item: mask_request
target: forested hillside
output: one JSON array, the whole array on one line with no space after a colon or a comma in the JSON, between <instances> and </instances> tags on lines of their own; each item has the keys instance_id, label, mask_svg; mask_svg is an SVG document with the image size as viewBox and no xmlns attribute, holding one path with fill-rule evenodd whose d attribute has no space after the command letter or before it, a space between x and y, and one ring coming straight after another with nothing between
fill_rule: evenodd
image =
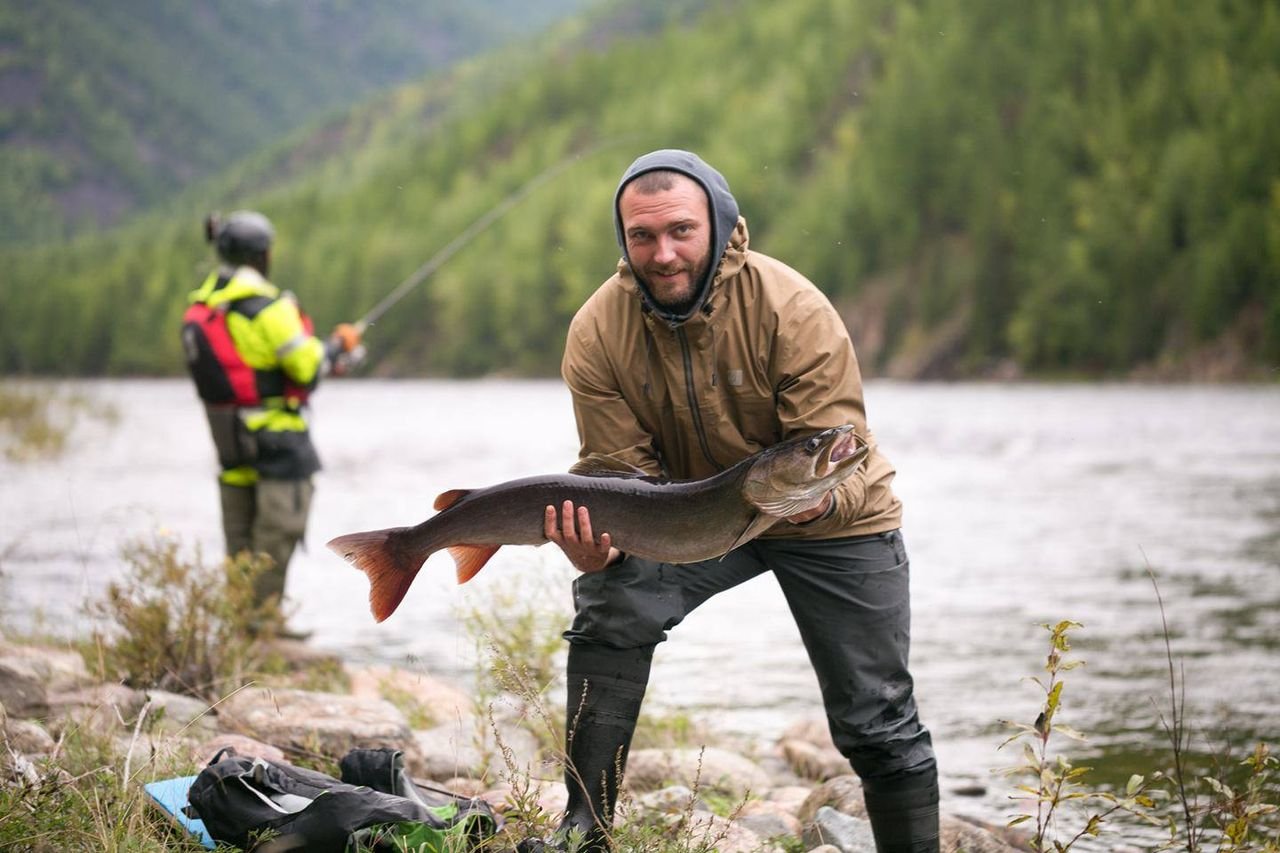
<instances>
[{"instance_id":1,"label":"forested hillside","mask_svg":"<svg viewBox=\"0 0 1280 853\"><path fill-rule=\"evenodd\" d=\"M476 220L537 176L568 161L568 169L538 188L372 326L368 371L386 375L553 374L568 319L617 261L609 208L617 176L633 157L657 146L695 149L725 173L751 226L752 247L780 257L814 279L843 311L869 374L948 377L992 374L1276 377L1280 339L1280 6L1261 2L1071 2L904 0L710 0L703 14L666 24L620 3L609 16L584 19L574 35L527 54L494 56L411 86L251 160L158 215L107 236L52 249L7 251L0 317L0 367L6 372L119 374L180 372L177 326L186 295L212 261L198 222L211 207L256 207L271 216L280 232L273 279L300 294L321 327L359 316ZM254 189L284 170L291 180L267 191Z\"/></svg>"},{"instance_id":2,"label":"forested hillside","mask_svg":"<svg viewBox=\"0 0 1280 853\"><path fill-rule=\"evenodd\" d=\"M223 168L329 110L348 107L374 91L409 80L539 28L587 4L585 0L400 0L356 4L339 0L238 0L234 2L151 0L38 0L0 0L0 242L28 244L34 240L59 239L89 226L111 224L164 198L191 181Z\"/></svg>"}]
</instances>

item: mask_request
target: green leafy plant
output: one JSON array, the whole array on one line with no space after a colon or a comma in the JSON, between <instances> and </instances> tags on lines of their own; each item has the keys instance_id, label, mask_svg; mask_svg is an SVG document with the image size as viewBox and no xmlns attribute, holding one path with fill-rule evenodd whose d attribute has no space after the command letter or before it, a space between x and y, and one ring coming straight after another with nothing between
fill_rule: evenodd
<instances>
[{"instance_id":1,"label":"green leafy plant","mask_svg":"<svg viewBox=\"0 0 1280 853\"><path fill-rule=\"evenodd\" d=\"M552 585L515 582L502 586L480 606L464 612L460 619L483 652L479 694L505 765L508 794L501 839L511 847L524 838L549 838L559 825L559 816L545 813L539 803L540 780L534 777L528 767L520 766L512 749L503 740L493 712L498 698L514 703L528 730L534 732L546 762L573 772L564 746L566 736L558 698L553 712L549 704L550 696L564 691L562 633L571 616L559 599L551 597ZM728 831L723 824L709 824L696 818L693 809L703 794L696 778L688 801L680 814L634 819L627 792L621 789L616 807L620 817L610 836L614 848L639 853L712 853ZM706 746L712 735L684 714L643 714L632 744L668 747ZM564 840L569 853L582 849L585 839L575 832ZM720 797L717 812L735 817L742 804L731 807Z\"/></svg>"},{"instance_id":2,"label":"green leafy plant","mask_svg":"<svg viewBox=\"0 0 1280 853\"><path fill-rule=\"evenodd\" d=\"M1216 776L1205 775L1200 779L1212 793L1211 801L1202 811L1203 817L1220 832L1217 853L1244 853L1250 851L1273 853L1280 850L1280 822L1276 818L1280 808L1269 800L1277 795L1280 784L1280 762L1271 752L1268 744L1259 742L1249 755L1237 764L1245 773L1244 784L1236 789ZM1186 850L1198 850L1189 845Z\"/></svg>"},{"instance_id":3,"label":"green leafy plant","mask_svg":"<svg viewBox=\"0 0 1280 853\"><path fill-rule=\"evenodd\" d=\"M266 663L270 641L282 620L278 604L272 600L260 605L254 604L253 581L267 566L269 558L241 556L209 565L197 554L193 560L183 559L177 540L159 535L152 541L136 540L125 547L123 554L131 569L122 579L109 584L104 598L90 603L86 609L105 627L93 634L92 647L86 655L91 666L97 664L108 678L121 678L131 686L164 689L212 700L241 685L246 677Z\"/></svg>"},{"instance_id":4,"label":"green leafy plant","mask_svg":"<svg viewBox=\"0 0 1280 853\"><path fill-rule=\"evenodd\" d=\"M111 407L93 403L83 395L60 393L46 385L23 386L10 382L0 382L0 448L5 458L17 462L54 459L65 450L68 438L80 415L86 413L103 420L112 421L118 416Z\"/></svg>"},{"instance_id":5,"label":"green leafy plant","mask_svg":"<svg viewBox=\"0 0 1280 853\"><path fill-rule=\"evenodd\" d=\"M1153 586L1160 612L1168 670L1169 714L1159 713L1159 719L1169 741L1173 763L1169 777L1181 822L1171 815L1167 822L1169 840L1165 848L1197 853L1206 848L1210 831L1217 837L1216 853L1273 853L1280 850L1280 808L1268 800L1280 796L1280 764L1265 741L1256 744L1250 755L1237 763L1237 777L1243 769L1244 780L1233 788L1228 759L1215 755L1216 773L1201 775L1198 780L1207 792L1207 799L1202 802L1193 786L1188 758L1190 743L1185 706L1185 671L1175 666L1166 611L1155 573L1147 566L1147 572Z\"/></svg>"},{"instance_id":6,"label":"green leafy plant","mask_svg":"<svg viewBox=\"0 0 1280 853\"><path fill-rule=\"evenodd\" d=\"M0 761L0 849L53 853L66 850L125 851L132 853L194 853L204 848L195 838L179 831L149 803L140 785L135 783L143 768L131 772L121 746L111 735L77 727L64 731L51 755L29 762L21 769ZM191 770L158 754L146 767L147 778L164 778Z\"/></svg>"},{"instance_id":7,"label":"green leafy plant","mask_svg":"<svg viewBox=\"0 0 1280 853\"><path fill-rule=\"evenodd\" d=\"M1069 659L1071 630L1083 625L1064 619L1055 625L1042 625L1050 634L1050 646L1045 665L1047 678L1033 677L1032 681L1043 691L1045 699L1036 720L1031 724L1006 721L1007 725L1018 731L1000 746L1022 743L1023 761L1007 771L1010 775L1026 777L1032 780L1015 788L1032 798L1036 811L1015 816L1007 824L1012 827L1034 820L1034 832L1029 842L1034 851L1068 851L1082 838L1099 836L1107 820L1120 811L1156 825L1161 822L1150 813L1156 806L1151 784L1164 776L1158 772L1149 780L1138 774L1131 776L1121 794L1097 790L1085 784L1090 768L1074 765L1065 754L1052 752L1050 742L1055 734L1077 741L1085 740L1081 733L1058 721L1065 683L1061 675L1083 665L1085 661Z\"/></svg>"},{"instance_id":8,"label":"green leafy plant","mask_svg":"<svg viewBox=\"0 0 1280 853\"><path fill-rule=\"evenodd\" d=\"M515 694L532 700L541 698L561 684L564 643L561 634L572 616L563 603L562 587L556 584L536 583L527 579L496 586L488 591L483 601L460 610L459 619L476 644L486 665L480 669L480 692L485 698L515 688Z\"/></svg>"},{"instance_id":9,"label":"green leafy plant","mask_svg":"<svg viewBox=\"0 0 1280 853\"><path fill-rule=\"evenodd\" d=\"M1259 742L1243 760L1230 760L1229 751L1208 750L1214 765L1213 772L1196 774L1185 705L1185 675L1175 663L1164 604L1153 573L1149 570L1160 610L1169 676L1169 709L1157 713L1170 745L1171 767L1131 776L1120 791L1109 790L1088 778L1092 768L1074 765L1067 755L1050 748L1055 734L1082 743L1085 735L1060 722L1065 673L1084 665L1082 660L1070 659L1072 630L1083 626L1067 620L1043 627L1050 633L1050 649L1045 663L1046 678L1031 678L1045 696L1035 723L1005 723L1017 732L1000 746L1022 743L1022 761L1004 772L1028 780L1015 788L1034 805L1034 811L1012 816L1008 826L1035 823L1029 844L1034 851L1068 851L1084 838L1093 838L1110 829L1121 835L1136 824L1166 828L1168 838L1155 849L1191 853L1280 853L1280 809L1274 802L1280 791L1280 764L1267 743Z\"/></svg>"}]
</instances>

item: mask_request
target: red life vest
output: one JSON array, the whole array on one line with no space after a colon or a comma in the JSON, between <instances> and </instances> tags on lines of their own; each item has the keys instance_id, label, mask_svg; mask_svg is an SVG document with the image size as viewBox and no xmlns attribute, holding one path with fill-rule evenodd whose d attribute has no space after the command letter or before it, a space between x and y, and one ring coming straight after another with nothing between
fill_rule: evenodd
<instances>
[{"instance_id":1,"label":"red life vest","mask_svg":"<svg viewBox=\"0 0 1280 853\"><path fill-rule=\"evenodd\" d=\"M212 404L228 404L248 407L260 405L265 397L282 396L292 409L307 403L309 391L293 382L280 370L257 371L246 363L234 345L227 322L228 307L213 307L197 301L189 306L184 315L181 336L188 369L195 383L198 395L204 402ZM299 311L305 333L311 334L314 328L310 317Z\"/></svg>"}]
</instances>

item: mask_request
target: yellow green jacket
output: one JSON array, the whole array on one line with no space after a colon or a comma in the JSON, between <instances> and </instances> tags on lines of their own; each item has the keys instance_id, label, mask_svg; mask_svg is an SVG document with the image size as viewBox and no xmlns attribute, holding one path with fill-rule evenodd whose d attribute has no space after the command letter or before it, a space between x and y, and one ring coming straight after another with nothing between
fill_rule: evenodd
<instances>
[{"instance_id":1,"label":"yellow green jacket","mask_svg":"<svg viewBox=\"0 0 1280 853\"><path fill-rule=\"evenodd\" d=\"M205 315L223 321L243 373L252 370L252 389L238 395L238 402L210 402L197 378L197 387L206 399L206 409L222 469L221 480L231 485L250 485L260 477L275 479L297 479L307 477L321 467L309 434L305 408L308 395L315 388L324 370L327 358L324 343L313 334L310 323L290 294L284 294L253 268L244 266L233 269L225 267L212 272L190 296L190 303L213 309ZM193 376L197 375L197 363L203 354L207 369L209 353L199 354L191 341L191 310L184 331L184 345Z\"/></svg>"}]
</instances>

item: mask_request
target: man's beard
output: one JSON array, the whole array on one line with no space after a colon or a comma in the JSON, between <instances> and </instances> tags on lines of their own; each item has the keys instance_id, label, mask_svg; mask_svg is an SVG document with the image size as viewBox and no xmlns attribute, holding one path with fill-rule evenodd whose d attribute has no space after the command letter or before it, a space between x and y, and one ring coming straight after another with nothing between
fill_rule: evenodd
<instances>
[{"instance_id":1,"label":"man's beard","mask_svg":"<svg viewBox=\"0 0 1280 853\"><path fill-rule=\"evenodd\" d=\"M688 314L695 306L702 294L702 289L710 261L710 257L705 257L691 269L685 266L678 267L675 271L690 270L690 290L683 297L674 299L662 296L653 286L648 276L641 270L633 268L633 272L650 296L660 307L673 316L681 317ZM660 272L667 273L674 271L668 268L656 270Z\"/></svg>"}]
</instances>

